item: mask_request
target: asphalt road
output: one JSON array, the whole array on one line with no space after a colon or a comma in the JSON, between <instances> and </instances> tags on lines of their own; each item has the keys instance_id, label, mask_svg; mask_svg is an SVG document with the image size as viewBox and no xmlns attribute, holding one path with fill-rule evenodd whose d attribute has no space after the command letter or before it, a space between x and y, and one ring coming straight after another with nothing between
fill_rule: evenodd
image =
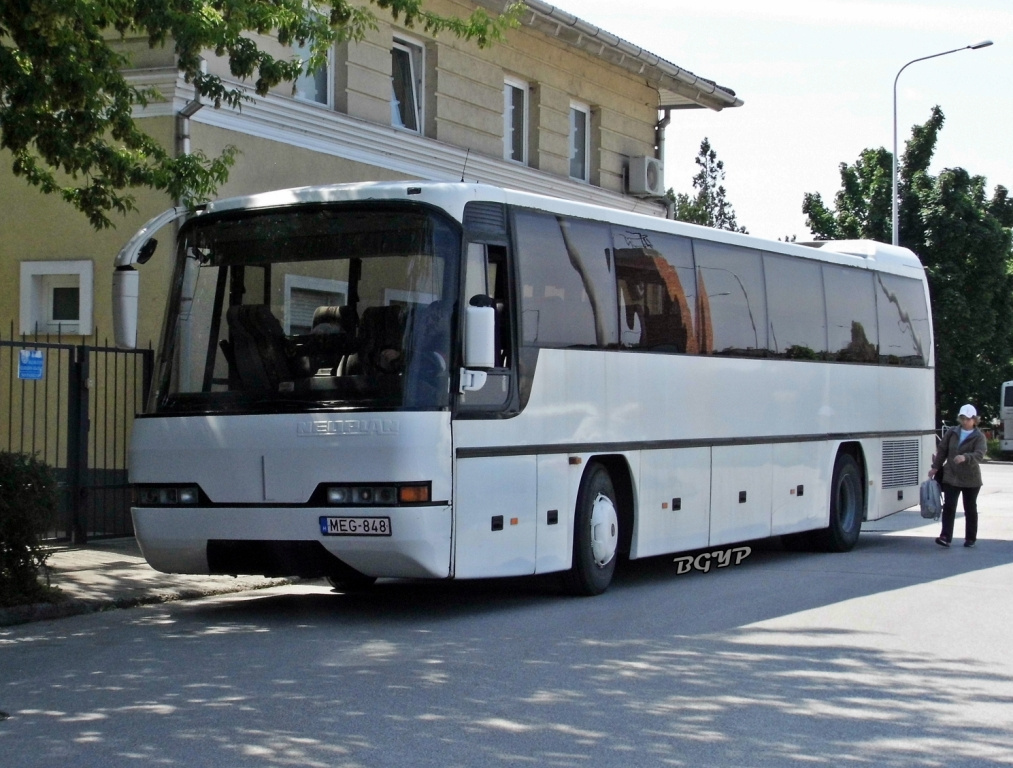
<instances>
[{"instance_id":1,"label":"asphalt road","mask_svg":"<svg viewBox=\"0 0 1013 768\"><path fill-rule=\"evenodd\" d=\"M1013 466L986 467L978 548L941 550L933 542L938 526L909 511L867 526L856 551L841 555L791 553L774 542L756 543L740 565L683 573L670 557L627 563L606 595L587 599L564 598L548 580L436 584L383 583L367 594L345 596L320 585L303 585L83 616L0 629L0 766L25 766L471 766L964 766L1013 766Z\"/></svg>"}]
</instances>

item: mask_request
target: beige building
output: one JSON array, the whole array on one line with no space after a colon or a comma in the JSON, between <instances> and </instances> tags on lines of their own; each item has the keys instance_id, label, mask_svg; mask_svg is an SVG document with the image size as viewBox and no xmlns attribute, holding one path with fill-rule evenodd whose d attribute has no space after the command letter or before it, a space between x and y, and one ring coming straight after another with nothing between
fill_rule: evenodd
<instances>
[{"instance_id":1,"label":"beige building","mask_svg":"<svg viewBox=\"0 0 1013 768\"><path fill-rule=\"evenodd\" d=\"M447 34L432 38L383 19L364 41L335 46L326 70L301 80L293 93L289 84L236 110L206 106L192 113L193 92L177 71L171 48L149 49L145 40L127 41L133 52L132 84L156 88L164 98L139 113L146 130L177 151L200 150L211 156L234 144L241 153L220 197L287 187L363 180L420 179L478 181L665 215L663 169L659 160L666 126L684 108L722 109L742 104L733 92L539 0L527 0L520 26L508 32L505 40L484 50ZM11 175L9 162L0 162L0 336L59 332L71 341L100 344L112 335L108 295L114 255L142 222L173 203L158 193L137 194L138 211L117 222L117 229L96 233L82 216L54 196L44 196ZM162 316L164 282L157 280L157 269L168 279L170 259L156 259L144 273L139 344L154 342ZM431 0L426 6L439 13L465 15L480 6L495 14L503 10L507 0ZM227 77L227 63L208 53L208 70Z\"/></svg>"}]
</instances>

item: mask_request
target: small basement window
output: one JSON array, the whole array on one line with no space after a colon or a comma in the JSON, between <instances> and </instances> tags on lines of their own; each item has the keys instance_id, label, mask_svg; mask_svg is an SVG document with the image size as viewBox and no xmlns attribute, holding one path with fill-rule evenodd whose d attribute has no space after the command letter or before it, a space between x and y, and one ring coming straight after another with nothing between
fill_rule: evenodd
<instances>
[{"instance_id":1,"label":"small basement window","mask_svg":"<svg viewBox=\"0 0 1013 768\"><path fill-rule=\"evenodd\" d=\"M37 335L50 334L90 336L93 331L93 263L89 260L71 260L67 261L25 261L20 264L20 332L24 335Z\"/></svg>"}]
</instances>

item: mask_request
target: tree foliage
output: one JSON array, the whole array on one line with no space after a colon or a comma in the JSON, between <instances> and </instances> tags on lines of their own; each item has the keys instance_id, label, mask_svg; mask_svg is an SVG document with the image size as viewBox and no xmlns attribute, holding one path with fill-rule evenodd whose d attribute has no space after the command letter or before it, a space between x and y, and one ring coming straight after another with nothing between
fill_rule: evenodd
<instances>
[{"instance_id":1,"label":"tree foliage","mask_svg":"<svg viewBox=\"0 0 1013 768\"><path fill-rule=\"evenodd\" d=\"M28 454L0 451L0 606L10 606L47 600L50 595L38 579L48 557L48 550L40 543L40 537L54 519L57 503L57 484L53 470L38 458Z\"/></svg>"},{"instance_id":2,"label":"tree foliage","mask_svg":"<svg viewBox=\"0 0 1013 768\"><path fill-rule=\"evenodd\" d=\"M996 415L1000 383L1013 377L1013 277L1010 272L1013 265L1013 204L1005 187L997 186L989 199L984 178L957 167L932 175L928 170L945 117L939 107L934 107L926 124L915 126L899 164L899 243L918 254L928 274L936 345L937 417L951 421L962 402L974 402L986 416ZM883 148L864 150L854 165L841 164L841 189L835 194L833 210L826 206L819 194L805 194L803 210L817 239L867 238L887 242L891 240L892 155Z\"/></svg>"},{"instance_id":3,"label":"tree foliage","mask_svg":"<svg viewBox=\"0 0 1013 768\"><path fill-rule=\"evenodd\" d=\"M86 215L96 230L110 225L109 213L130 211L135 205L129 190L146 187L166 192L170 197L189 202L208 198L226 180L237 153L232 147L216 158L197 152L177 157L139 128L131 113L159 96L129 84L122 71L132 65L119 40L140 36L152 47L172 46L181 72L206 104L237 108L249 97L244 89L201 70L201 57L209 51L228 60L231 75L242 82L251 81L258 96L284 81L294 82L305 70L313 71L326 64L328 50L335 41L359 40L377 24L372 9L344 0L331 0L326 4L313 0L5 0L0 6L0 146L13 154L12 171L45 193L56 193ZM390 14L398 23L434 34L446 32L484 47L500 37L519 12L514 6L496 20L480 8L467 18L445 17L423 9L423 0L369 0L370 5ZM295 55L278 59L256 45L251 34L274 34L282 45L310 46L311 57L305 62Z\"/></svg>"},{"instance_id":4,"label":"tree foliage","mask_svg":"<svg viewBox=\"0 0 1013 768\"><path fill-rule=\"evenodd\" d=\"M704 138L701 143L699 152L695 160L698 170L692 182L696 194L675 193L669 188L667 195L668 199L674 202L674 215L676 220L727 230L746 233L746 228L738 225L733 207L727 199L727 193L722 183L725 177L723 161L718 160L715 150L711 146L708 139Z\"/></svg>"}]
</instances>

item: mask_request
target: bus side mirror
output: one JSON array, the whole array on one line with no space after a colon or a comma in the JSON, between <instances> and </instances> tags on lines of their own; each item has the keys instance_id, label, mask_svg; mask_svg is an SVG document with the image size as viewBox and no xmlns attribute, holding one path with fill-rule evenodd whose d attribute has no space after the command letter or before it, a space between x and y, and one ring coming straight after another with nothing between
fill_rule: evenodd
<instances>
[{"instance_id":1,"label":"bus side mirror","mask_svg":"<svg viewBox=\"0 0 1013 768\"><path fill-rule=\"evenodd\" d=\"M136 349L139 300L139 273L131 265L117 267L113 274L112 297L112 305L113 323L115 344L119 347L125 349Z\"/></svg>"},{"instance_id":2,"label":"bus side mirror","mask_svg":"<svg viewBox=\"0 0 1013 768\"><path fill-rule=\"evenodd\" d=\"M464 366L469 369L490 369L495 367L495 311L492 299L486 296L474 296L466 309L465 326Z\"/></svg>"}]
</instances>

